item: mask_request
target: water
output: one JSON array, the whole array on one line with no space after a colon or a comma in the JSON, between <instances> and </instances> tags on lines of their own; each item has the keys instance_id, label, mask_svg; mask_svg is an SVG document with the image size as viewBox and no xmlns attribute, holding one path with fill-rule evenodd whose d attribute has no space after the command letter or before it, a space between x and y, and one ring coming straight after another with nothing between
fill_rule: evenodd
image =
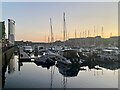
<instances>
[{"instance_id":1,"label":"water","mask_svg":"<svg viewBox=\"0 0 120 90\"><path fill-rule=\"evenodd\" d=\"M34 62L22 62L22 64L18 63L18 56L13 56L10 61L9 66L8 64L7 69L5 73L5 81L4 88L118 88L118 69L112 70L104 68L99 66L94 66L97 68L91 69L90 70L88 66L83 66L81 70L79 70L79 67L75 68L70 68L70 70L68 70L68 73L63 72L67 70L65 69L69 69L68 68L61 66L54 66L56 65L46 68L41 66L37 66ZM112 68L110 69L114 69L114 67L110 65ZM65 77L66 76L68 77Z\"/></svg>"}]
</instances>

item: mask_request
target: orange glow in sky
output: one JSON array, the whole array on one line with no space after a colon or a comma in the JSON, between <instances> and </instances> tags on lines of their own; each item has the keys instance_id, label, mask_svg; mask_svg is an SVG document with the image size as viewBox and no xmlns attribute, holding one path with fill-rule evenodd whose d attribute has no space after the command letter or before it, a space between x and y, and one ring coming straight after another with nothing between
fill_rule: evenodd
<instances>
[{"instance_id":1,"label":"orange glow in sky","mask_svg":"<svg viewBox=\"0 0 120 90\"><path fill-rule=\"evenodd\" d=\"M59 3L51 2L52 3L47 2L43 3L44 2L38 2L40 3L35 2L29 3L30 2L25 3L25 2L20 3L18 2L14 3L4 2L3 5L3 20L6 20L6 22L8 18L11 18L15 20L16 22L15 34L16 40L28 40L38 42L48 42L48 37L50 37L50 26L49 19L52 18L53 32L54 37L54 41L57 40L63 40L63 12L65 12L66 16L65 15L66 21L66 25L67 31L69 34L69 38L74 38L75 36L75 31L76 29L77 38L79 38L81 32L81 37L83 37L83 32L87 31L86 32L86 37L89 36L91 36L92 37L97 35L97 34L101 36L102 30L102 26L103 28L103 37L105 38L110 37L110 36L112 32L112 36L117 36L118 34L118 3L116 2L78 2L74 3L66 2L68 3L62 2L57 2ZM94 25L95 27L95 33L94 30ZM89 31L89 35L88 34L88 29ZM98 28L97 30L97 26L98 24Z\"/></svg>"}]
</instances>

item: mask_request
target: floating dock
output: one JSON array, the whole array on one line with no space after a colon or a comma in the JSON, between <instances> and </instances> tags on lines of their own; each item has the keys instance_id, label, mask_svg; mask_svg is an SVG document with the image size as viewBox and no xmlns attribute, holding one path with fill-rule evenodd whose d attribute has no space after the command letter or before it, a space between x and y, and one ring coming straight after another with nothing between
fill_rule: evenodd
<instances>
[{"instance_id":1,"label":"floating dock","mask_svg":"<svg viewBox=\"0 0 120 90\"><path fill-rule=\"evenodd\" d=\"M31 60L36 58L37 57L32 57L28 54L25 52L23 52L25 51L21 48L20 47L18 53L19 61L24 62L31 61Z\"/></svg>"}]
</instances>

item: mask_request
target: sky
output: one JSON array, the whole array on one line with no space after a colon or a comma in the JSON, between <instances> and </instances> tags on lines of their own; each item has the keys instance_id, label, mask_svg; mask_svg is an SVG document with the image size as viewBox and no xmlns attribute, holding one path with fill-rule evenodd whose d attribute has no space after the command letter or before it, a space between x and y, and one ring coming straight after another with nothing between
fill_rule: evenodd
<instances>
[{"instance_id":1,"label":"sky","mask_svg":"<svg viewBox=\"0 0 120 90\"><path fill-rule=\"evenodd\" d=\"M83 32L88 32L88 30L90 31L90 35L89 36L94 36L94 25L95 27L95 35L102 35L101 34L101 30L103 25L103 37L105 38L110 37L110 33L112 33L112 36L114 36L118 35L118 3L116 2L3 2L2 5L2 18L5 22L6 20L6 30L7 28L7 19L9 18L15 20L16 24L15 29L15 39L18 40L28 40L36 42L47 42L48 37L50 37L50 24L49 19L52 18L54 40L62 40L63 38L63 12L65 12L66 16L66 25L67 31L69 34L69 38L74 38L75 36L75 30L77 34L77 38L79 38L81 32L81 37L83 37ZM97 31L97 27L98 25L98 29ZM88 36L87 34L85 35Z\"/></svg>"}]
</instances>

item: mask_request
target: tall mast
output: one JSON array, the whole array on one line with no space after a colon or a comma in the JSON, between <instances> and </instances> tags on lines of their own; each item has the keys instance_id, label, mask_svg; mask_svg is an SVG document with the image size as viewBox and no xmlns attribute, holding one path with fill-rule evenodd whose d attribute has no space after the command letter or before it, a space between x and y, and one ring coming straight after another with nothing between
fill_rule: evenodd
<instances>
[{"instance_id":1,"label":"tall mast","mask_svg":"<svg viewBox=\"0 0 120 90\"><path fill-rule=\"evenodd\" d=\"M50 42L50 38L48 36L48 44Z\"/></svg>"},{"instance_id":2,"label":"tall mast","mask_svg":"<svg viewBox=\"0 0 120 90\"><path fill-rule=\"evenodd\" d=\"M95 33L95 25L94 28L94 38L96 36Z\"/></svg>"},{"instance_id":3,"label":"tall mast","mask_svg":"<svg viewBox=\"0 0 120 90\"><path fill-rule=\"evenodd\" d=\"M103 38L103 27L102 25L101 36ZM103 40L102 41L102 46L103 44Z\"/></svg>"},{"instance_id":4,"label":"tall mast","mask_svg":"<svg viewBox=\"0 0 120 90\"><path fill-rule=\"evenodd\" d=\"M75 39L77 37L76 34L76 29L75 32Z\"/></svg>"},{"instance_id":5,"label":"tall mast","mask_svg":"<svg viewBox=\"0 0 120 90\"><path fill-rule=\"evenodd\" d=\"M80 33L80 39L81 37L81 31Z\"/></svg>"},{"instance_id":6,"label":"tall mast","mask_svg":"<svg viewBox=\"0 0 120 90\"><path fill-rule=\"evenodd\" d=\"M110 34L110 37L112 37L112 31Z\"/></svg>"},{"instance_id":7,"label":"tall mast","mask_svg":"<svg viewBox=\"0 0 120 90\"><path fill-rule=\"evenodd\" d=\"M84 30L83 32L83 39L84 37Z\"/></svg>"},{"instance_id":8,"label":"tall mast","mask_svg":"<svg viewBox=\"0 0 120 90\"><path fill-rule=\"evenodd\" d=\"M69 40L69 33L68 31L67 37Z\"/></svg>"},{"instance_id":9,"label":"tall mast","mask_svg":"<svg viewBox=\"0 0 120 90\"><path fill-rule=\"evenodd\" d=\"M88 29L88 37L90 37L90 33Z\"/></svg>"},{"instance_id":10,"label":"tall mast","mask_svg":"<svg viewBox=\"0 0 120 90\"><path fill-rule=\"evenodd\" d=\"M46 34L45 36L45 43L46 41Z\"/></svg>"},{"instance_id":11,"label":"tall mast","mask_svg":"<svg viewBox=\"0 0 120 90\"><path fill-rule=\"evenodd\" d=\"M65 11L63 14L63 40L64 42L67 38L67 34L66 25L65 15Z\"/></svg>"},{"instance_id":12,"label":"tall mast","mask_svg":"<svg viewBox=\"0 0 120 90\"><path fill-rule=\"evenodd\" d=\"M102 27L101 35L103 38L103 25Z\"/></svg>"},{"instance_id":13,"label":"tall mast","mask_svg":"<svg viewBox=\"0 0 120 90\"><path fill-rule=\"evenodd\" d=\"M98 24L97 26L97 37L98 35Z\"/></svg>"},{"instance_id":14,"label":"tall mast","mask_svg":"<svg viewBox=\"0 0 120 90\"><path fill-rule=\"evenodd\" d=\"M85 32L85 39L87 37L86 34L86 29Z\"/></svg>"},{"instance_id":15,"label":"tall mast","mask_svg":"<svg viewBox=\"0 0 120 90\"><path fill-rule=\"evenodd\" d=\"M52 25L52 19L50 17L50 22L51 34L51 42L55 41L53 40L53 36Z\"/></svg>"}]
</instances>

